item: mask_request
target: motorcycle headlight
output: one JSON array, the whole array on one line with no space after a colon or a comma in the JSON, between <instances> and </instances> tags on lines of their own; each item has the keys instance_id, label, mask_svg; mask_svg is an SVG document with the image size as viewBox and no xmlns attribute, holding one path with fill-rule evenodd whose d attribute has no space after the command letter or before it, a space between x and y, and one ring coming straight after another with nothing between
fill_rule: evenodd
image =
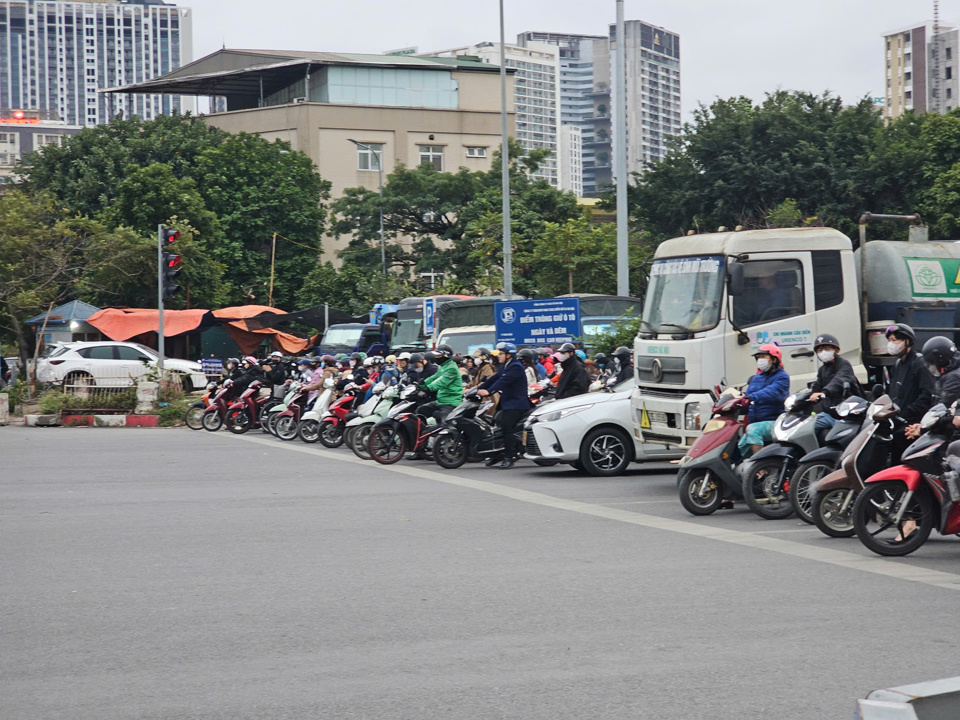
<instances>
[{"instance_id":1,"label":"motorcycle headlight","mask_svg":"<svg viewBox=\"0 0 960 720\"><path fill-rule=\"evenodd\" d=\"M587 409L593 407L594 403L579 405L566 408L549 413L542 416L538 416L538 418L545 422L554 422Z\"/></svg>"},{"instance_id":2,"label":"motorcycle headlight","mask_svg":"<svg viewBox=\"0 0 960 720\"><path fill-rule=\"evenodd\" d=\"M700 408L699 403L689 403L685 405L684 420L684 424L685 430L692 431L700 430L701 420Z\"/></svg>"}]
</instances>

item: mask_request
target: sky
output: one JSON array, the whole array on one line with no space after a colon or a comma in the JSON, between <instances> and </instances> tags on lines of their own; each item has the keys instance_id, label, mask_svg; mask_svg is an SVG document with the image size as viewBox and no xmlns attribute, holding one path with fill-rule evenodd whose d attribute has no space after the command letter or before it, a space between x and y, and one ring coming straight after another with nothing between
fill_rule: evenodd
<instances>
[{"instance_id":1,"label":"sky","mask_svg":"<svg viewBox=\"0 0 960 720\"><path fill-rule=\"evenodd\" d=\"M682 102L685 120L699 103L708 104L718 97L745 96L757 101L776 89L834 92L851 104L863 96L880 97L884 93L882 34L933 18L933 0L625 0L625 17L660 26L681 35ZM199 58L222 47L368 53L376 53L416 45L422 53L499 39L499 0L275 0L266 3L229 0L168 0L193 9L194 57ZM603 35L615 20L616 0L504 0L506 41L514 42L518 33L531 30ZM942 0L940 10L941 24L960 23L960 0Z\"/></svg>"}]
</instances>

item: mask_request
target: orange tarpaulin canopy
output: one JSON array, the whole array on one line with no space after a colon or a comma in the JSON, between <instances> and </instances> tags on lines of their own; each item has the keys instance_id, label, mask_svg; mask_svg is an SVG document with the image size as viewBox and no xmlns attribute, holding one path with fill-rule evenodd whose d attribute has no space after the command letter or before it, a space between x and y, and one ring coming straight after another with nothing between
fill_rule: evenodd
<instances>
[{"instance_id":1,"label":"orange tarpaulin canopy","mask_svg":"<svg viewBox=\"0 0 960 720\"><path fill-rule=\"evenodd\" d=\"M245 319L265 313L283 314L284 310L263 306L249 305L225 308L213 311L213 317L224 322L225 329L244 354L253 354L261 344L265 335L270 336L273 347L288 354L298 354L310 346L310 341L272 328L254 330L248 329ZM149 332L159 332L159 315L157 309L110 308L98 311L86 321L112 340L122 341ZM189 310L164 310L164 337L170 337L197 330L202 325L210 325L203 320L210 311L203 309Z\"/></svg>"}]
</instances>

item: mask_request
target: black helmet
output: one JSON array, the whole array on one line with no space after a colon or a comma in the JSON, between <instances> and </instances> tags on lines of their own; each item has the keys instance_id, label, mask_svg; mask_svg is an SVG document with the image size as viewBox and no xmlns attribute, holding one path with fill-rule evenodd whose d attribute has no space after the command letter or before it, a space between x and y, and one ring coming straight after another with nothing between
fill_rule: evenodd
<instances>
[{"instance_id":1,"label":"black helmet","mask_svg":"<svg viewBox=\"0 0 960 720\"><path fill-rule=\"evenodd\" d=\"M231 357L226 360L227 365L228 364L232 363L235 367L239 366L240 362L241 361L237 358L235 357Z\"/></svg>"},{"instance_id":2,"label":"black helmet","mask_svg":"<svg viewBox=\"0 0 960 720\"><path fill-rule=\"evenodd\" d=\"M439 356L445 359L448 359L452 357L454 353L452 347L445 343L444 343L437 346L434 352L434 354Z\"/></svg>"},{"instance_id":3,"label":"black helmet","mask_svg":"<svg viewBox=\"0 0 960 720\"><path fill-rule=\"evenodd\" d=\"M558 352L563 353L575 353L576 349L577 349L573 343L568 342L563 344L562 344L558 350Z\"/></svg>"},{"instance_id":4,"label":"black helmet","mask_svg":"<svg viewBox=\"0 0 960 720\"><path fill-rule=\"evenodd\" d=\"M547 347L539 347L536 352L538 356L547 356L551 354L551 350Z\"/></svg>"},{"instance_id":5,"label":"black helmet","mask_svg":"<svg viewBox=\"0 0 960 720\"><path fill-rule=\"evenodd\" d=\"M948 365L957 352L957 349L953 342L947 338L942 336L937 336L928 340L923 346L922 353L925 363L932 369L936 369L939 375L940 370Z\"/></svg>"},{"instance_id":6,"label":"black helmet","mask_svg":"<svg viewBox=\"0 0 960 720\"><path fill-rule=\"evenodd\" d=\"M605 353L599 351L594 357L594 363L603 368L609 361Z\"/></svg>"},{"instance_id":7,"label":"black helmet","mask_svg":"<svg viewBox=\"0 0 960 720\"><path fill-rule=\"evenodd\" d=\"M517 358L523 363L527 365L532 365L536 363L537 357L535 351L529 348L522 348L517 354Z\"/></svg>"},{"instance_id":8,"label":"black helmet","mask_svg":"<svg viewBox=\"0 0 960 720\"><path fill-rule=\"evenodd\" d=\"M814 349L823 346L831 346L839 350L840 346L839 342L836 337L830 334L824 333L817 336L814 343Z\"/></svg>"},{"instance_id":9,"label":"black helmet","mask_svg":"<svg viewBox=\"0 0 960 720\"><path fill-rule=\"evenodd\" d=\"M364 359L364 355L358 352L353 352L349 357L350 360L355 360L359 362L363 360Z\"/></svg>"},{"instance_id":10,"label":"black helmet","mask_svg":"<svg viewBox=\"0 0 960 720\"><path fill-rule=\"evenodd\" d=\"M433 351L427 351L424 355L424 359L428 362L435 362L443 357L440 353Z\"/></svg>"},{"instance_id":11,"label":"black helmet","mask_svg":"<svg viewBox=\"0 0 960 720\"><path fill-rule=\"evenodd\" d=\"M885 335L889 339L891 334L901 339L904 339L910 342L911 346L915 345L916 341L916 336L913 328L908 325L902 323L898 323L887 328Z\"/></svg>"},{"instance_id":12,"label":"black helmet","mask_svg":"<svg viewBox=\"0 0 960 720\"><path fill-rule=\"evenodd\" d=\"M619 346L613 351L612 355L623 363L624 355L628 360L633 352L628 348L624 346Z\"/></svg>"},{"instance_id":13,"label":"black helmet","mask_svg":"<svg viewBox=\"0 0 960 720\"><path fill-rule=\"evenodd\" d=\"M409 358L409 364L415 364L424 361L424 355L420 353L413 353Z\"/></svg>"}]
</instances>

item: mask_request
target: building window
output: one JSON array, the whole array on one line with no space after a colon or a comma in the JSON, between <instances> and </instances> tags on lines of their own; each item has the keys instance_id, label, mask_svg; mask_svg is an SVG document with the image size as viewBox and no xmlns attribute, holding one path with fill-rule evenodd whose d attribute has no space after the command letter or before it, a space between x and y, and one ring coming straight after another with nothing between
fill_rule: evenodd
<instances>
[{"instance_id":1,"label":"building window","mask_svg":"<svg viewBox=\"0 0 960 720\"><path fill-rule=\"evenodd\" d=\"M952 66L947 66L945 69L945 78L948 79L952 79L953 75L952 70Z\"/></svg>"},{"instance_id":2,"label":"building window","mask_svg":"<svg viewBox=\"0 0 960 720\"><path fill-rule=\"evenodd\" d=\"M912 80L912 73L907 71L904 75L904 79L908 82Z\"/></svg>"},{"instance_id":3,"label":"building window","mask_svg":"<svg viewBox=\"0 0 960 720\"><path fill-rule=\"evenodd\" d=\"M383 152L383 144L367 143L363 146L357 145L358 170L365 171L380 171L379 163L382 162Z\"/></svg>"},{"instance_id":4,"label":"building window","mask_svg":"<svg viewBox=\"0 0 960 720\"><path fill-rule=\"evenodd\" d=\"M487 157L487 147L466 147L466 156L469 157L479 158L483 158Z\"/></svg>"},{"instance_id":5,"label":"building window","mask_svg":"<svg viewBox=\"0 0 960 720\"><path fill-rule=\"evenodd\" d=\"M62 145L64 136L60 134L38 134L34 136L35 149L36 147L38 149L50 145Z\"/></svg>"},{"instance_id":6,"label":"building window","mask_svg":"<svg viewBox=\"0 0 960 720\"><path fill-rule=\"evenodd\" d=\"M951 99L952 97L952 88L947 88L946 91L946 97L947 99Z\"/></svg>"},{"instance_id":7,"label":"building window","mask_svg":"<svg viewBox=\"0 0 960 720\"><path fill-rule=\"evenodd\" d=\"M952 47L949 47L945 48L945 59L948 60L952 60Z\"/></svg>"},{"instance_id":8,"label":"building window","mask_svg":"<svg viewBox=\"0 0 960 720\"><path fill-rule=\"evenodd\" d=\"M443 172L444 168L443 146L438 146L424 145L419 147L419 164L422 165L426 164L432 166L437 172Z\"/></svg>"}]
</instances>

